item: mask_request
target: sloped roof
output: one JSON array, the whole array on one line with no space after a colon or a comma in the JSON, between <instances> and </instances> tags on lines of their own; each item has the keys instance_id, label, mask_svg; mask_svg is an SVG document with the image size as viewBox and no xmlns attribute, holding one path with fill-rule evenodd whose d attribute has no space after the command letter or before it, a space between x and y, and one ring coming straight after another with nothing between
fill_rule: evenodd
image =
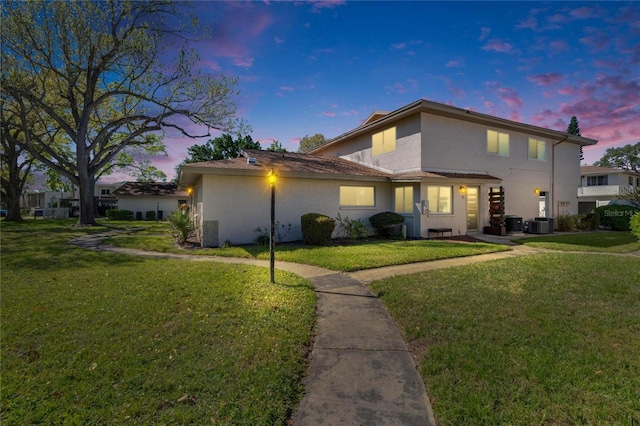
<instances>
[{"instance_id":1,"label":"sloped roof","mask_svg":"<svg viewBox=\"0 0 640 426\"><path fill-rule=\"evenodd\" d=\"M477 180L501 180L501 179L487 174L467 172L454 172L414 171L416 172L411 172L393 175L392 180L396 180L418 178L437 178L460 179L464 179L468 180L472 179Z\"/></svg>"},{"instance_id":2,"label":"sloped roof","mask_svg":"<svg viewBox=\"0 0 640 426\"><path fill-rule=\"evenodd\" d=\"M630 170L619 169L615 168L594 166L580 166L580 175L595 174L618 174L622 173L631 175L636 176L640 176L640 173L637 173Z\"/></svg>"},{"instance_id":3,"label":"sloped roof","mask_svg":"<svg viewBox=\"0 0 640 426\"><path fill-rule=\"evenodd\" d=\"M178 185L172 182L126 182L114 191L113 191L112 195L128 196L188 196L187 191L180 191Z\"/></svg>"},{"instance_id":4,"label":"sloped roof","mask_svg":"<svg viewBox=\"0 0 640 426\"><path fill-rule=\"evenodd\" d=\"M206 162L187 164L181 166L181 181L186 184L194 184L195 174L225 172L232 175L235 170L240 174L266 175L270 170L276 170L280 175L293 174L306 174L323 175L328 177L335 176L356 176L378 178L388 178L392 174L337 157L314 155L298 153L286 153L247 149L244 153L246 157ZM255 164L249 164L249 158L255 159Z\"/></svg>"}]
</instances>

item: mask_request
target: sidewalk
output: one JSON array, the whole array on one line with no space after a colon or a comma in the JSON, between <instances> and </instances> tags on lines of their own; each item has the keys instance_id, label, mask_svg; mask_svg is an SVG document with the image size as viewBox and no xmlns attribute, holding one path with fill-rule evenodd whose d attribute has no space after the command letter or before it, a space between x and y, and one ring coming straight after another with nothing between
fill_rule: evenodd
<instances>
[{"instance_id":1,"label":"sidewalk","mask_svg":"<svg viewBox=\"0 0 640 426\"><path fill-rule=\"evenodd\" d=\"M386 277L528 254L535 251L519 245L513 251L387 267L345 274L313 266L276 261L276 269L289 271L309 280L317 293L317 317L315 341L311 354L311 365L305 381L305 394L292 419L295 425L417 425L436 426L435 420L425 386L411 353L402 338L401 334L380 300L362 284ZM94 235L74 239L70 242L89 249L152 257L182 258L194 261L210 261L248 264L267 268L269 261L159 253L111 247L99 243L107 235Z\"/></svg>"}]
</instances>

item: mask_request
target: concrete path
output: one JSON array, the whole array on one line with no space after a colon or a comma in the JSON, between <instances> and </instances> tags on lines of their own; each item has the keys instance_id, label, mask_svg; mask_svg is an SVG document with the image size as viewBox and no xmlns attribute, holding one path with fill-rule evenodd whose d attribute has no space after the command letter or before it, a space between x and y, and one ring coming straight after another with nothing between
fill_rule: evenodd
<instances>
[{"instance_id":1,"label":"concrete path","mask_svg":"<svg viewBox=\"0 0 640 426\"><path fill-rule=\"evenodd\" d=\"M317 293L317 313L316 336L311 355L311 365L305 381L305 394L292 419L295 425L437 425L424 384L414 360L398 329L379 299L368 290L364 283L392 276L529 254L537 250L517 245L512 251L373 269L345 274L313 266L276 261L276 269L289 271L309 280ZM100 242L107 234L78 237L70 242L89 249L150 257L181 258L196 261L210 261L248 264L268 268L268 261L245 259L159 253L105 246Z\"/></svg>"}]
</instances>

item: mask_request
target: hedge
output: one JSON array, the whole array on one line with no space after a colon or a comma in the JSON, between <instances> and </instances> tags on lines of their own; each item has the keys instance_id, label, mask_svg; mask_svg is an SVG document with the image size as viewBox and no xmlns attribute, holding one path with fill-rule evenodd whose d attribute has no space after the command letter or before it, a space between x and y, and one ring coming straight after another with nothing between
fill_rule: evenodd
<instances>
[{"instance_id":1,"label":"hedge","mask_svg":"<svg viewBox=\"0 0 640 426\"><path fill-rule=\"evenodd\" d=\"M388 212L382 212L374 215L369 218L370 223L376 230L377 234L383 237L390 237L394 235L395 231L395 226L403 223L405 219L404 216L394 212L386 211Z\"/></svg>"},{"instance_id":2,"label":"hedge","mask_svg":"<svg viewBox=\"0 0 640 426\"><path fill-rule=\"evenodd\" d=\"M304 244L311 245L332 245L331 236L335 226L335 220L330 217L317 213L308 213L301 216L301 225Z\"/></svg>"},{"instance_id":3,"label":"hedge","mask_svg":"<svg viewBox=\"0 0 640 426\"><path fill-rule=\"evenodd\" d=\"M640 211L640 208L634 206L624 205L607 205L596 208L594 211L600 215L601 225L613 229L611 230L630 231L630 221L632 216L636 213Z\"/></svg>"},{"instance_id":4,"label":"hedge","mask_svg":"<svg viewBox=\"0 0 640 426\"><path fill-rule=\"evenodd\" d=\"M106 210L106 217L111 220L132 220L133 218L133 212L129 210L108 209L110 210Z\"/></svg>"}]
</instances>

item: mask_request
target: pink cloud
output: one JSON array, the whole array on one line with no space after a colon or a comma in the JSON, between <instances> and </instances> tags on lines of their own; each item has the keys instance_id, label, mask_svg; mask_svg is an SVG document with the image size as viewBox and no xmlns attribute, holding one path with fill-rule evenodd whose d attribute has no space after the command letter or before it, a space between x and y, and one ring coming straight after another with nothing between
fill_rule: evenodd
<instances>
[{"instance_id":1,"label":"pink cloud","mask_svg":"<svg viewBox=\"0 0 640 426\"><path fill-rule=\"evenodd\" d=\"M332 111L326 111L321 114L327 117L335 117L336 115L336 113Z\"/></svg>"},{"instance_id":2,"label":"pink cloud","mask_svg":"<svg viewBox=\"0 0 640 426\"><path fill-rule=\"evenodd\" d=\"M523 29L528 28L535 31L537 28L537 20L535 17L531 16L531 17L522 20L517 24L515 25L515 29Z\"/></svg>"},{"instance_id":3,"label":"pink cloud","mask_svg":"<svg viewBox=\"0 0 640 426\"><path fill-rule=\"evenodd\" d=\"M408 91L404 84L400 83L396 83L390 86L385 86L385 90L396 93L401 94L407 93Z\"/></svg>"},{"instance_id":4,"label":"pink cloud","mask_svg":"<svg viewBox=\"0 0 640 426\"><path fill-rule=\"evenodd\" d=\"M312 10L316 13L320 13L322 9L333 9L339 6L346 5L346 0L307 0L301 3L306 4L312 4L313 6Z\"/></svg>"},{"instance_id":5,"label":"pink cloud","mask_svg":"<svg viewBox=\"0 0 640 426\"><path fill-rule=\"evenodd\" d=\"M586 19L591 18L596 16L594 9L593 9L589 7L580 7L582 8L575 9L570 11L569 13L573 18L582 19Z\"/></svg>"},{"instance_id":6,"label":"pink cloud","mask_svg":"<svg viewBox=\"0 0 640 426\"><path fill-rule=\"evenodd\" d=\"M514 88L498 87L497 89L497 93L501 100L505 102L510 108L519 108L525 105L524 103Z\"/></svg>"},{"instance_id":7,"label":"pink cloud","mask_svg":"<svg viewBox=\"0 0 640 426\"><path fill-rule=\"evenodd\" d=\"M552 53L557 53L570 50L570 47L565 41L559 40L555 41L553 41L548 45L548 49L552 51Z\"/></svg>"},{"instance_id":8,"label":"pink cloud","mask_svg":"<svg viewBox=\"0 0 640 426\"><path fill-rule=\"evenodd\" d=\"M554 84L563 79L564 75L558 73L550 72L552 73L540 74L533 75L527 77L528 80L540 86L544 86Z\"/></svg>"},{"instance_id":9,"label":"pink cloud","mask_svg":"<svg viewBox=\"0 0 640 426\"><path fill-rule=\"evenodd\" d=\"M603 50L610 46L610 39L608 35L603 32L597 28L589 27L584 29L586 36L579 39L581 43L596 50Z\"/></svg>"},{"instance_id":10,"label":"pink cloud","mask_svg":"<svg viewBox=\"0 0 640 426\"><path fill-rule=\"evenodd\" d=\"M290 86L282 86L281 85L280 90L291 92L294 91L294 88Z\"/></svg>"},{"instance_id":11,"label":"pink cloud","mask_svg":"<svg viewBox=\"0 0 640 426\"><path fill-rule=\"evenodd\" d=\"M512 44L499 39L491 39L481 49L488 51L493 51L501 53L512 53L514 49Z\"/></svg>"},{"instance_id":12,"label":"pink cloud","mask_svg":"<svg viewBox=\"0 0 640 426\"><path fill-rule=\"evenodd\" d=\"M277 44L282 44L284 43L284 39L282 39L276 36L274 39L274 42Z\"/></svg>"}]
</instances>

